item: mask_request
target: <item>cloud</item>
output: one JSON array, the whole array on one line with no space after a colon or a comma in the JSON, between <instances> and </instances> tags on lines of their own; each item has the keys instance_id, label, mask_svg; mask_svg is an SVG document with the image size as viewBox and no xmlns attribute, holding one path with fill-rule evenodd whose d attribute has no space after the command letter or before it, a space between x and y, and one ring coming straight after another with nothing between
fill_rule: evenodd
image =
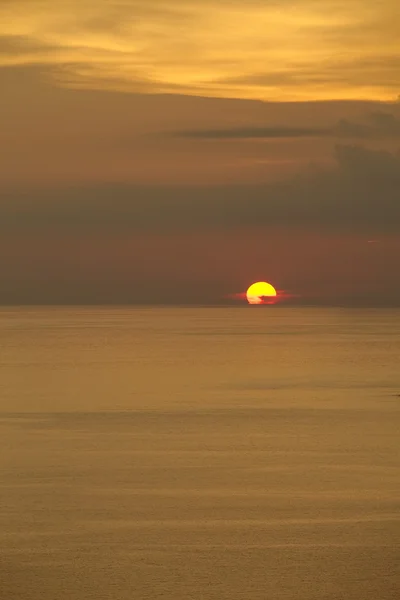
<instances>
[{"instance_id":1,"label":"cloud","mask_svg":"<svg viewBox=\"0 0 400 600\"><path fill-rule=\"evenodd\" d=\"M354 138L377 139L388 139L400 137L400 119L390 113L382 111L376 111L369 114L365 123L352 121L347 119L340 120L333 134L340 136Z\"/></svg>"},{"instance_id":2,"label":"cloud","mask_svg":"<svg viewBox=\"0 0 400 600\"><path fill-rule=\"evenodd\" d=\"M400 186L400 154L369 149L358 146L341 144L335 148L335 168L328 170L318 169L274 183L261 185L209 186L146 186L114 184L56 189L26 194L15 191L4 194L0 210L2 232L50 230L54 231L159 232L167 233L214 229L227 230L249 226L262 227L278 226L360 232L400 232L400 203L398 193Z\"/></svg>"},{"instance_id":3,"label":"cloud","mask_svg":"<svg viewBox=\"0 0 400 600\"><path fill-rule=\"evenodd\" d=\"M173 133L172 136L197 139L255 139L259 138L264 139L295 138L324 137L331 135L330 129L316 128L311 128L275 126L273 127L235 127L227 129L213 129L191 130Z\"/></svg>"},{"instance_id":4,"label":"cloud","mask_svg":"<svg viewBox=\"0 0 400 600\"><path fill-rule=\"evenodd\" d=\"M223 78L214 82L223 88L230 89L241 88L273 90L279 88L291 88L301 94L302 88L314 87L316 94L320 93L323 87L327 86L336 94L338 90L348 89L341 98L353 98L352 94L348 96L349 91L355 86L369 91L375 96L378 87L393 88L393 95L389 99L395 98L398 87L398 78L396 74L400 69L400 55L396 54L392 56L385 53L381 54L377 51L366 59L361 56L337 58L325 58L322 63L298 62L295 58L290 68L281 68L278 63L274 68L257 72L253 69L242 75Z\"/></svg>"},{"instance_id":5,"label":"cloud","mask_svg":"<svg viewBox=\"0 0 400 600\"><path fill-rule=\"evenodd\" d=\"M293 0L264 2L251 0L245 3L234 0L176 0L169 2L162 0L98 0L94 2L71 1L55 3L51 0L3 0L0 4L0 45L2 49L0 65L48 64L52 66L55 79L62 86L130 91L177 92L194 95L285 100L289 99L366 98L386 100L396 97L400 86L399 54L400 50L397 22L397 0L366 4L364 0L317 2L313 0ZM344 47L347 55L338 61Z\"/></svg>"},{"instance_id":6,"label":"cloud","mask_svg":"<svg viewBox=\"0 0 400 600\"><path fill-rule=\"evenodd\" d=\"M320 127L268 126L270 127L258 126L234 127L222 129L202 129L173 132L171 136L196 139L261 139L302 138L336 138L387 139L400 137L400 120L393 114L381 111L376 111L367 116L366 122L360 122L347 119L342 119L332 128Z\"/></svg>"},{"instance_id":7,"label":"cloud","mask_svg":"<svg viewBox=\"0 0 400 600\"><path fill-rule=\"evenodd\" d=\"M21 35L2 35L0 38L0 52L4 63L8 63L7 58L23 56L26 57L32 55L32 61L35 61L35 55L41 53L45 50L49 50L49 46L43 44L34 39ZM56 51L57 46L51 47Z\"/></svg>"},{"instance_id":8,"label":"cloud","mask_svg":"<svg viewBox=\"0 0 400 600\"><path fill-rule=\"evenodd\" d=\"M371 119L377 130L383 133L387 133L389 135L400 135L400 119L396 118L394 115L380 111L378 111L371 114Z\"/></svg>"}]
</instances>

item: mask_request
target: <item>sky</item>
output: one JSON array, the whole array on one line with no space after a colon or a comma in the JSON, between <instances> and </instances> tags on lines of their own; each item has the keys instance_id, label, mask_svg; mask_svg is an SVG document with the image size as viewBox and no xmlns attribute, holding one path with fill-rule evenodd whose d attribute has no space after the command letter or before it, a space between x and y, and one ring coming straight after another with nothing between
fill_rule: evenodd
<instances>
[{"instance_id":1,"label":"sky","mask_svg":"<svg viewBox=\"0 0 400 600\"><path fill-rule=\"evenodd\" d=\"M400 17L398 0L145 0L2 0L0 4L0 304L224 304L257 280L267 280L296 303L387 306L400 305Z\"/></svg>"}]
</instances>

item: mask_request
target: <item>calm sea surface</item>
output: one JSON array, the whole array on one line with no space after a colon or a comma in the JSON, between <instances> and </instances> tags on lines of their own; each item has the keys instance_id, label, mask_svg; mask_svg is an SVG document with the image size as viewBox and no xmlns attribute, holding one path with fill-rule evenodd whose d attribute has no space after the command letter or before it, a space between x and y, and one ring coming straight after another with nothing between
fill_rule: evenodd
<instances>
[{"instance_id":1,"label":"calm sea surface","mask_svg":"<svg viewBox=\"0 0 400 600\"><path fill-rule=\"evenodd\" d=\"M0 309L0 598L6 600L259 600L394 600L400 597L400 311L252 307L232 309L137 309Z\"/></svg>"}]
</instances>

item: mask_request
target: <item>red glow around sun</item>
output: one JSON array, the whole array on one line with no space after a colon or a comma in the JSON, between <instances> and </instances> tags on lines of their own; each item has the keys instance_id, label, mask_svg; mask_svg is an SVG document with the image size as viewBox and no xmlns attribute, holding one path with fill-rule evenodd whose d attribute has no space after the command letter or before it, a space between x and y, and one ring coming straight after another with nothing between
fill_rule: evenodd
<instances>
[{"instance_id":1,"label":"red glow around sun","mask_svg":"<svg viewBox=\"0 0 400 600\"><path fill-rule=\"evenodd\" d=\"M247 304L256 306L267 305L273 305L285 302L295 298L296 297L284 290L277 289L271 284L264 281L260 282L257 282L251 285L246 291L230 294L226 296L227 299L236 300L241 302L246 301Z\"/></svg>"}]
</instances>

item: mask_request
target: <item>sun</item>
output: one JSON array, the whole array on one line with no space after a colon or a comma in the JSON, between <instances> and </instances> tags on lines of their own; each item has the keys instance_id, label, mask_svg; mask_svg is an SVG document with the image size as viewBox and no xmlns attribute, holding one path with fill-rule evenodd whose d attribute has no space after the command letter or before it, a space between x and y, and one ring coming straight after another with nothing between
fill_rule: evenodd
<instances>
[{"instance_id":1,"label":"sun","mask_svg":"<svg viewBox=\"0 0 400 600\"><path fill-rule=\"evenodd\" d=\"M274 287L270 283L264 282L256 282L251 285L248 289L246 293L246 297L249 304L270 304L274 302L277 298L277 293Z\"/></svg>"}]
</instances>

